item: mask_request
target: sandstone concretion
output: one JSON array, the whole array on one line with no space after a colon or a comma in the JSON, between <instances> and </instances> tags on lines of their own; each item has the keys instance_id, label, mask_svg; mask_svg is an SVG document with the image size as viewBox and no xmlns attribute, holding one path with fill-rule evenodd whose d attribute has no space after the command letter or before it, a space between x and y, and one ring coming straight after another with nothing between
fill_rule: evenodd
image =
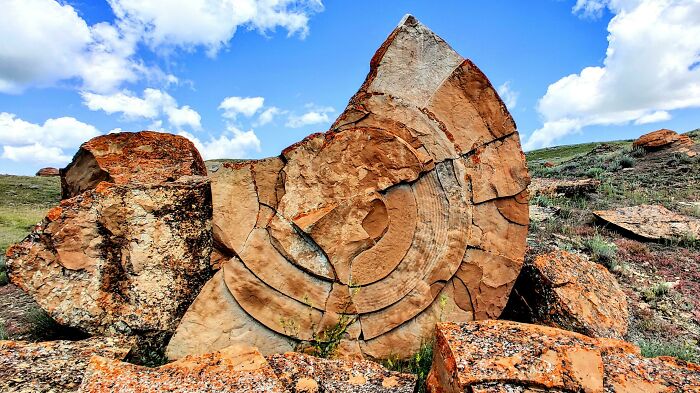
<instances>
[{"instance_id":1,"label":"sandstone concretion","mask_svg":"<svg viewBox=\"0 0 700 393\"><path fill-rule=\"evenodd\" d=\"M214 353L195 356L189 356L157 368L143 367L98 356L92 358L79 392L84 393L170 392L175 393L208 393L212 392L231 393L241 392L260 393L286 392L283 386L278 380L272 368L255 348L233 346Z\"/></svg>"},{"instance_id":2,"label":"sandstone concretion","mask_svg":"<svg viewBox=\"0 0 700 393\"><path fill-rule=\"evenodd\" d=\"M171 358L218 349L236 342L251 342L265 354L286 352L300 341L324 341L325 331L347 315L343 351L377 358L411 355L432 335L435 321L461 321L499 317L522 264L528 223L527 188L529 177L514 121L485 75L470 61L460 57L445 42L410 16L405 17L372 58L367 79L328 132L314 134L284 150L281 156L262 160L223 163L211 175L214 210L213 237L225 261L219 260L221 269L190 307L169 345L168 354Z\"/></svg>"},{"instance_id":3,"label":"sandstone concretion","mask_svg":"<svg viewBox=\"0 0 700 393\"><path fill-rule=\"evenodd\" d=\"M644 149L645 151L652 152L663 150L670 150L685 153L691 156L695 156L697 153L692 148L694 143L688 135L683 135L679 134L674 131L666 129L661 129L641 136L633 142L633 146Z\"/></svg>"},{"instance_id":4,"label":"sandstone concretion","mask_svg":"<svg viewBox=\"0 0 700 393\"><path fill-rule=\"evenodd\" d=\"M555 328L504 321L480 321L461 324L449 323L438 324L435 351L432 368L428 378L428 391L433 393L470 392L562 392L609 393L654 392L697 392L700 385L700 366L667 357L645 358L640 355L638 348L626 342L613 339L598 339Z\"/></svg>"},{"instance_id":5,"label":"sandstone concretion","mask_svg":"<svg viewBox=\"0 0 700 393\"><path fill-rule=\"evenodd\" d=\"M615 278L606 268L579 255L560 250L536 256L533 261L526 262L517 280L504 314L507 319L511 313L520 321L547 325L581 333L593 337L605 337L623 339L627 332L629 315L627 297Z\"/></svg>"},{"instance_id":6,"label":"sandstone concretion","mask_svg":"<svg viewBox=\"0 0 700 393\"><path fill-rule=\"evenodd\" d=\"M356 361L323 359L295 352L268 356L267 360L288 392L305 392L309 393L332 392L357 393L413 393L416 386L416 375L399 373L390 371L378 364L370 361Z\"/></svg>"},{"instance_id":7,"label":"sandstone concretion","mask_svg":"<svg viewBox=\"0 0 700 393\"><path fill-rule=\"evenodd\" d=\"M564 195L569 197L594 192L600 185L602 181L595 179L566 179L544 178L533 178L528 190L532 196L539 196L537 195L549 196Z\"/></svg>"},{"instance_id":8,"label":"sandstone concretion","mask_svg":"<svg viewBox=\"0 0 700 393\"><path fill-rule=\"evenodd\" d=\"M156 184L173 181L183 176L207 176L207 171L204 162L192 142L183 137L154 131L143 131L135 133L124 132L99 136L83 144L67 167L61 170L62 198L68 199L94 187L102 181L118 184L140 183L145 184Z\"/></svg>"},{"instance_id":9,"label":"sandstone concretion","mask_svg":"<svg viewBox=\"0 0 700 393\"><path fill-rule=\"evenodd\" d=\"M118 337L95 337L80 341L53 341L33 343L18 341L0 341L0 392L28 393L51 392L55 393L74 392L79 388L91 356L101 356L108 359L123 359L128 353L134 343L133 339Z\"/></svg>"},{"instance_id":10,"label":"sandstone concretion","mask_svg":"<svg viewBox=\"0 0 700 393\"><path fill-rule=\"evenodd\" d=\"M149 183L129 182L126 172L118 183L102 182L76 196L61 201L60 205L50 210L45 218L24 241L7 249L7 265L11 281L30 295L59 323L80 329L91 334L121 334L146 336L172 333L188 306L211 275L209 260L212 245L211 230L211 193L208 179L201 176L177 176L176 180ZM111 138L127 147L136 144L130 138L141 140L144 133L125 133L96 138L111 146L105 139ZM121 156L122 161L132 161L132 156ZM82 146L93 146L91 141Z\"/></svg>"},{"instance_id":11,"label":"sandstone concretion","mask_svg":"<svg viewBox=\"0 0 700 393\"><path fill-rule=\"evenodd\" d=\"M700 219L675 213L660 205L640 205L612 210L593 211L594 215L601 220L633 235L644 239L653 241L687 239L700 239Z\"/></svg>"},{"instance_id":12,"label":"sandstone concretion","mask_svg":"<svg viewBox=\"0 0 700 393\"><path fill-rule=\"evenodd\" d=\"M57 168L49 167L39 169L36 173L36 176L45 177L59 176L60 174L58 169Z\"/></svg>"}]
</instances>

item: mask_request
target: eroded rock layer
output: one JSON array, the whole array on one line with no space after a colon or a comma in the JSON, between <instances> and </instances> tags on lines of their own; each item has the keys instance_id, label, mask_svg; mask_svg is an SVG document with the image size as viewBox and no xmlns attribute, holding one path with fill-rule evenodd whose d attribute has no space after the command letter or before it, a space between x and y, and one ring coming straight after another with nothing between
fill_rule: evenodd
<instances>
[{"instance_id":1,"label":"eroded rock layer","mask_svg":"<svg viewBox=\"0 0 700 393\"><path fill-rule=\"evenodd\" d=\"M284 150L279 158L223 164L211 175L214 211L213 233L220 270L189 309L167 350L171 358L251 339L265 353L283 352L299 341L324 341L325 330L340 323L346 326L343 349L373 357L410 356L432 333L436 320L462 321L499 317L522 264L528 222L527 189L529 178L514 121L484 74L470 61L459 56L445 42L408 15L374 55L366 81L328 132L312 135Z\"/></svg>"}]
</instances>

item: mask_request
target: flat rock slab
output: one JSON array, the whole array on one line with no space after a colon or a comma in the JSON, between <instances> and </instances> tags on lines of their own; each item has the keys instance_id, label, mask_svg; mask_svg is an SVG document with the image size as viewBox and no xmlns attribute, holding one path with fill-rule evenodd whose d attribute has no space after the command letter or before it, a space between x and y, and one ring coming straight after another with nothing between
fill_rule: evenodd
<instances>
[{"instance_id":1,"label":"flat rock slab","mask_svg":"<svg viewBox=\"0 0 700 393\"><path fill-rule=\"evenodd\" d=\"M700 239L700 219L692 217L681 215L671 211L660 205L640 205L610 210L593 211L593 214L600 219L634 235L648 240L655 241L681 239Z\"/></svg>"},{"instance_id":2,"label":"flat rock slab","mask_svg":"<svg viewBox=\"0 0 700 393\"><path fill-rule=\"evenodd\" d=\"M310 393L321 392L370 393L413 393L417 382L414 374L403 374L390 371L378 364L370 361L331 360L319 358L299 353L290 352L266 357L268 361L287 391L292 392L306 392Z\"/></svg>"},{"instance_id":3,"label":"flat rock slab","mask_svg":"<svg viewBox=\"0 0 700 393\"><path fill-rule=\"evenodd\" d=\"M595 192L602 182L596 179L565 179L543 178L533 178L528 189L531 196L539 196L537 195L550 196L562 195L569 196L582 195L586 193Z\"/></svg>"},{"instance_id":4,"label":"flat rock slab","mask_svg":"<svg viewBox=\"0 0 700 393\"><path fill-rule=\"evenodd\" d=\"M277 379L273 370L257 350L249 347L229 347L221 351L208 354L185 357L175 362L156 368L148 368L101 357L93 357L79 391L83 393L171 392L175 393L244 392L258 393L269 392L285 392L283 386Z\"/></svg>"},{"instance_id":5,"label":"flat rock slab","mask_svg":"<svg viewBox=\"0 0 700 393\"><path fill-rule=\"evenodd\" d=\"M505 321L479 321L461 324L443 323L437 325L435 354L431 371L428 377L428 391L445 393L470 391L481 392L581 392L592 393L615 392L695 392L700 384L700 366L667 358L642 358L637 347L623 341L592 338L576 333L549 327Z\"/></svg>"},{"instance_id":6,"label":"flat rock slab","mask_svg":"<svg viewBox=\"0 0 700 393\"><path fill-rule=\"evenodd\" d=\"M667 129L661 129L643 135L633 142L633 146L651 152L663 150L668 150L672 152L678 152L685 153L690 156L694 156L697 154L692 148L694 144L693 140L687 135L678 134L674 131Z\"/></svg>"},{"instance_id":7,"label":"flat rock slab","mask_svg":"<svg viewBox=\"0 0 700 393\"><path fill-rule=\"evenodd\" d=\"M221 272L193 303L168 346L168 355L175 358L207 348L211 350L238 342L254 342L264 354L288 352L290 342L323 341L324 331L338 324L341 315L348 315L352 322L342 339L353 342L342 349L373 358L410 357L432 334L434 323L440 320L461 321L499 317L523 262L528 224L527 186L530 180L515 123L487 77L473 63L457 54L446 42L408 15L382 44L371 61L368 77L328 132L314 134L283 150L281 156L266 159L223 163L212 173L213 237L218 249L216 263Z\"/></svg>"},{"instance_id":8,"label":"flat rock slab","mask_svg":"<svg viewBox=\"0 0 700 393\"><path fill-rule=\"evenodd\" d=\"M542 324L581 333L593 337L603 337L623 339L627 332L629 315L627 297L615 278L606 268L580 255L560 250L536 256L532 262L526 262L516 283L505 313L515 312L520 317L519 321Z\"/></svg>"},{"instance_id":9,"label":"flat rock slab","mask_svg":"<svg viewBox=\"0 0 700 393\"><path fill-rule=\"evenodd\" d=\"M78 390L91 357L100 356L106 359L122 359L128 354L135 342L133 339L113 337L96 337L79 341L52 341L35 343L19 341L0 341L0 391L5 392L30 393L45 392L73 392Z\"/></svg>"}]
</instances>

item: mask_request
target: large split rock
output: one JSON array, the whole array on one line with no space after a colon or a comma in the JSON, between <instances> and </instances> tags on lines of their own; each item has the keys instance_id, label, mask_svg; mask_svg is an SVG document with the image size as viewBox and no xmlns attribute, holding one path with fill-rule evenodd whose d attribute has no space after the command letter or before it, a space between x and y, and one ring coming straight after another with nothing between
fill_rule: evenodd
<instances>
[{"instance_id":1,"label":"large split rock","mask_svg":"<svg viewBox=\"0 0 700 393\"><path fill-rule=\"evenodd\" d=\"M329 131L312 135L284 150L279 158L222 164L211 176L214 208L213 232L220 254L225 256L221 270L188 310L167 351L174 358L206 348L211 350L248 339L265 353L284 352L300 340L324 340L324 329L337 324L341 313L350 316L343 348L373 357L408 356L432 335L434 323L440 320L462 321L499 317L523 261L528 221L527 187L529 178L514 121L485 75L470 61L459 56L445 42L409 15L401 22L373 57L367 79Z\"/></svg>"},{"instance_id":2,"label":"large split rock","mask_svg":"<svg viewBox=\"0 0 700 393\"><path fill-rule=\"evenodd\" d=\"M134 340L122 337L95 337L80 341L52 341L35 343L16 341L0 341L0 391L5 392L27 393L50 392L56 393L63 392L73 392L78 390L91 357L96 356L101 356L107 359L114 359L121 360L127 355L134 344Z\"/></svg>"},{"instance_id":3,"label":"large split rock","mask_svg":"<svg viewBox=\"0 0 700 393\"><path fill-rule=\"evenodd\" d=\"M615 278L606 268L579 255L560 250L536 256L534 260L526 262L517 280L504 314L505 319L515 317L517 321L543 324L577 332L594 337L624 338L627 332L629 315L627 297Z\"/></svg>"},{"instance_id":4,"label":"large split rock","mask_svg":"<svg viewBox=\"0 0 700 393\"><path fill-rule=\"evenodd\" d=\"M504 321L481 321L461 324L443 323L438 325L433 365L428 378L428 391L436 393L465 392L557 392L616 393L647 392L697 392L700 385L700 366L665 357L655 358L642 358L637 347L625 342L612 339L595 339L576 333L549 327Z\"/></svg>"},{"instance_id":5,"label":"large split rock","mask_svg":"<svg viewBox=\"0 0 700 393\"><path fill-rule=\"evenodd\" d=\"M140 172L134 172L138 181L130 182L126 173L122 174L118 183L102 182L69 199L65 199L56 207L50 210L43 222L21 243L13 246L7 251L7 265L11 281L28 293L58 322L94 334L154 335L173 332L185 310L211 275L209 260L211 249L211 193L208 179L201 176L178 176L172 181L163 181L157 177L140 179ZM112 137L117 145L131 146L142 139L142 133L123 133L96 138L111 146L107 140ZM167 167L158 169L156 160L149 171L166 173ZM120 157L123 163L139 161L128 155ZM161 134L161 140L168 140L167 134ZM112 156L112 163L116 166L117 158ZM92 141L82 146L93 146Z\"/></svg>"},{"instance_id":6,"label":"large split rock","mask_svg":"<svg viewBox=\"0 0 700 393\"><path fill-rule=\"evenodd\" d=\"M118 133L99 136L83 144L68 166L61 170L62 198L70 198L94 187L102 181L118 184L134 183L155 184L173 181L183 176L207 176L207 171L204 162L192 142L181 136L151 131L142 131L135 133Z\"/></svg>"},{"instance_id":7,"label":"large split rock","mask_svg":"<svg viewBox=\"0 0 700 393\"><path fill-rule=\"evenodd\" d=\"M675 213L660 205L640 205L609 210L594 211L593 214L599 219L608 223L617 228L646 240L657 241L689 238L696 239L700 238L700 219Z\"/></svg>"},{"instance_id":8,"label":"large split rock","mask_svg":"<svg viewBox=\"0 0 700 393\"><path fill-rule=\"evenodd\" d=\"M633 146L636 147L641 148L649 152L654 152L663 150L684 153L690 156L694 156L697 154L692 148L694 143L688 135L679 134L674 131L666 129L661 129L641 136L633 142Z\"/></svg>"}]
</instances>

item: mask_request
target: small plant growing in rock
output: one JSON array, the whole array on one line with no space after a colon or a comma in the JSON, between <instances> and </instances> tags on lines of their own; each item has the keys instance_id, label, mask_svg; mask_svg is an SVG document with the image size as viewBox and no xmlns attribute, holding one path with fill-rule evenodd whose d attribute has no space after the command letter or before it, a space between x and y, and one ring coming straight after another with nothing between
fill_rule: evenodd
<instances>
[{"instance_id":1,"label":"small plant growing in rock","mask_svg":"<svg viewBox=\"0 0 700 393\"><path fill-rule=\"evenodd\" d=\"M428 341L422 343L418 351L411 357L407 359L399 359L395 356L391 356L381 362L383 366L392 371L415 374L417 377L416 392L421 393L427 392L426 391L425 381L432 365L434 341Z\"/></svg>"}]
</instances>

